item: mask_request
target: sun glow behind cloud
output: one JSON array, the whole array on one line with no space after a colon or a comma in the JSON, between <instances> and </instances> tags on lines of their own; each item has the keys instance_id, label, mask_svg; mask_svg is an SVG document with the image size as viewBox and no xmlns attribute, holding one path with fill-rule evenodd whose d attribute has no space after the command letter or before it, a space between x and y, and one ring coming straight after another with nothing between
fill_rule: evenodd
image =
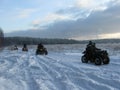
<instances>
[{"instance_id":1,"label":"sun glow behind cloud","mask_svg":"<svg viewBox=\"0 0 120 90\"><path fill-rule=\"evenodd\" d=\"M111 1L109 0L77 0L76 6L82 8L82 9L95 10L105 10L107 8L106 4Z\"/></svg>"},{"instance_id":2,"label":"sun glow behind cloud","mask_svg":"<svg viewBox=\"0 0 120 90\"><path fill-rule=\"evenodd\" d=\"M81 40L85 40L94 39L92 40L97 39L112 39L110 38L115 39L120 39L120 33L108 33L110 34L106 34L92 35L88 35L87 37L85 36L79 36L71 38L69 39Z\"/></svg>"},{"instance_id":3,"label":"sun glow behind cloud","mask_svg":"<svg viewBox=\"0 0 120 90\"><path fill-rule=\"evenodd\" d=\"M106 34L102 34L97 37L104 39L107 38L120 38L120 33L110 33Z\"/></svg>"}]
</instances>

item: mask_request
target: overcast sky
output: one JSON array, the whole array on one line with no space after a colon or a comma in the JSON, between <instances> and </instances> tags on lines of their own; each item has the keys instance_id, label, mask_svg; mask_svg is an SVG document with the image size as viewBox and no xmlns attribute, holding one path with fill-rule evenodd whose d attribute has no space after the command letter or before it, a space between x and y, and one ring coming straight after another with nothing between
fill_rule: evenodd
<instances>
[{"instance_id":1,"label":"overcast sky","mask_svg":"<svg viewBox=\"0 0 120 90\"><path fill-rule=\"evenodd\" d=\"M40 36L41 34L45 37L50 38L63 38L82 39L90 39L109 38L120 38L120 0L0 0L0 26L4 31L6 33L18 31L29 31L29 30L33 32L37 30L39 30Z\"/></svg>"}]
</instances>

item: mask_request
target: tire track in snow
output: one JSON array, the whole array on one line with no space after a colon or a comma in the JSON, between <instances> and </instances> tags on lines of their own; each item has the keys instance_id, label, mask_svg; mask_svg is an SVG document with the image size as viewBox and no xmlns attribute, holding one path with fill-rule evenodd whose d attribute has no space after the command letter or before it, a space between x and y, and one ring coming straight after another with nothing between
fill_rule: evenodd
<instances>
[{"instance_id":1,"label":"tire track in snow","mask_svg":"<svg viewBox=\"0 0 120 90\"><path fill-rule=\"evenodd\" d=\"M37 73L37 76L35 76L34 75L33 69L34 71L34 68L30 66L31 68L31 72L33 72L33 75L34 76L36 81L38 83L36 84L40 84L39 85L40 90L57 90L56 87L57 86L53 86L55 85L51 83L52 79L52 78L47 71L49 70L47 68L44 64L40 63L40 58L39 58L35 56L32 57L34 58L36 63L37 63L37 67L41 68L40 69L39 72L41 73Z\"/></svg>"},{"instance_id":2,"label":"tire track in snow","mask_svg":"<svg viewBox=\"0 0 120 90\"><path fill-rule=\"evenodd\" d=\"M2 58L2 63L0 65L0 75L6 77L11 77L11 75L9 73L10 71L14 66L17 62L16 59L19 57L15 56L9 57L11 56L7 57L9 58L5 57L0 58L1 60ZM8 61L8 59L9 59L9 60Z\"/></svg>"},{"instance_id":3,"label":"tire track in snow","mask_svg":"<svg viewBox=\"0 0 120 90\"><path fill-rule=\"evenodd\" d=\"M19 79L18 77L15 73L14 69L16 69L17 68L16 65L18 65L17 59L19 58L19 55L14 55L14 53L10 53L9 55L3 55L1 59L2 59L4 60L3 67L4 65L3 69L2 67L3 71L0 71L1 75L0 73L0 77L6 79L4 80L8 80L9 83L5 85L8 86L10 88L12 88L14 90L14 89L17 90L15 89L20 90L28 90L26 88L25 81L24 83L21 79L20 81L20 77ZM13 88L12 86L10 87L9 85L13 85ZM18 68L19 69L19 66Z\"/></svg>"},{"instance_id":4,"label":"tire track in snow","mask_svg":"<svg viewBox=\"0 0 120 90\"><path fill-rule=\"evenodd\" d=\"M62 88L63 86L58 88L56 85L53 84L58 82L55 82L54 78L56 78L56 76L54 74L58 74L56 71L55 72L51 68L48 63L46 64L46 63L44 63L42 56L39 57L39 56L36 56L37 59L39 64L43 69L45 73L47 74L48 77L45 78L47 78L50 77L49 81L50 81L50 83L52 83L52 86L53 86L52 89L50 89L51 87L50 87L51 85L49 86L49 84L48 84L48 90L50 89L50 90L60 90L60 88ZM58 84L61 85L61 83ZM62 90L64 90L63 88Z\"/></svg>"},{"instance_id":5,"label":"tire track in snow","mask_svg":"<svg viewBox=\"0 0 120 90\"><path fill-rule=\"evenodd\" d=\"M85 81L86 77L86 76L84 72L83 73L83 69L82 72L80 68L79 70L79 68L65 63L61 62L60 61L59 59L59 64L64 67L64 70L63 71L67 79L65 82L68 86L72 86L74 87L69 87L65 90L70 90L68 89L73 90L87 90L84 88L87 88L83 86L86 86L80 82L84 79ZM52 58L47 56L47 58L54 61L55 63L56 60ZM74 79L73 77L74 75Z\"/></svg>"},{"instance_id":6,"label":"tire track in snow","mask_svg":"<svg viewBox=\"0 0 120 90\"><path fill-rule=\"evenodd\" d=\"M76 85L71 81L67 75L68 71L70 71L72 72L70 74L74 73L76 72L72 70L72 71L70 70L72 69L67 67L67 69L65 65L64 64L64 69L60 67L63 66L61 63L56 62L52 59L49 57L44 56L46 57L44 57L39 57L41 58L41 62L45 64L50 70L50 72L49 73L53 76L55 84L56 83L58 84L55 86L59 87L60 89L58 90L78 90L82 89L83 90L83 88ZM64 86L64 88L61 88L62 87ZM65 87L64 85L65 83ZM61 86L58 86L59 85Z\"/></svg>"},{"instance_id":7,"label":"tire track in snow","mask_svg":"<svg viewBox=\"0 0 120 90\"><path fill-rule=\"evenodd\" d=\"M102 90L105 89L105 90L119 90L120 86L119 84L120 82L118 81L111 79L112 77L107 79L107 78L102 78L99 74L99 73L94 74L94 73L90 73L88 77L91 79L91 81L93 81L96 82L97 85L98 85L98 87L100 87ZM115 82L113 83L113 82ZM98 74L98 75L97 74ZM107 83L107 84L106 84ZM101 87L102 87L102 88ZM114 87L115 87L115 88ZM102 88L103 88L103 89ZM106 89L105 89L106 88Z\"/></svg>"},{"instance_id":8,"label":"tire track in snow","mask_svg":"<svg viewBox=\"0 0 120 90\"><path fill-rule=\"evenodd\" d=\"M109 65L94 66L93 64L84 64L80 62L80 60L77 61L78 58L74 58L73 56L73 59L75 59L75 62L71 60L70 59L70 62L67 61L71 58L62 54L55 54L53 53L54 56L34 56L32 52L24 53L19 53L14 55L14 51L7 56L4 56L0 57L0 79L3 78L7 80L8 78L8 82L12 83L16 85L16 88L19 84L20 89L18 87L17 90L88 90L96 90L97 88L103 90L119 90L120 86L119 87L120 81L120 76L119 63L119 59L110 58L113 60ZM65 59L63 58L68 59L65 63L63 60ZM33 60L35 63L30 62ZM6 55L9 53L5 54Z\"/></svg>"},{"instance_id":9,"label":"tire track in snow","mask_svg":"<svg viewBox=\"0 0 120 90\"><path fill-rule=\"evenodd\" d=\"M95 78L89 77L89 74L88 73L91 72L93 72L98 71L98 72L102 70L98 70L101 68L97 67L99 68L92 68L97 66L89 67L91 66L86 66L85 64L85 66L82 65L83 68L84 66L83 70L81 68L80 70L76 67L62 62L58 62L61 64L67 67L71 68L71 69L76 71L76 70L80 71L81 70L84 72L86 72L86 73L84 73L82 74L86 77L82 78L84 82L88 82L92 85L88 85L88 89L92 88L91 89L91 90L95 90L95 89L91 87L93 86L97 88L98 87L104 90L113 90L114 89L119 90L117 89L118 87L119 89L119 85L114 86L117 87L117 88L115 88L108 84L107 81L108 80L101 79L101 82L97 81L99 80L99 76L98 78L96 74L95 76L97 77ZM69 74L66 76L69 77L71 81L72 82L76 84L74 85L80 85L77 83L81 83L80 82L76 82L76 79L71 77L73 76ZM48 58L52 60L52 58L48 57L46 58ZM89 72L88 72L85 71L88 69ZM79 86L86 86L82 84L82 85ZM105 81L106 81L106 83L102 83ZM53 61L55 62L54 58ZM80 80L82 79L80 78L79 78ZM85 88L87 87L82 87ZM68 72L70 72L69 70Z\"/></svg>"},{"instance_id":10,"label":"tire track in snow","mask_svg":"<svg viewBox=\"0 0 120 90\"><path fill-rule=\"evenodd\" d=\"M23 60L23 64L22 62L19 68L23 70L24 78L25 80L22 81L26 82L28 89L29 90L39 90L40 89L38 84L34 78L31 72L29 65L29 58L31 57L28 57L32 54L27 53L29 54L25 54L25 56L23 58L24 62Z\"/></svg>"},{"instance_id":11,"label":"tire track in snow","mask_svg":"<svg viewBox=\"0 0 120 90\"><path fill-rule=\"evenodd\" d=\"M16 80L20 80L21 83L19 84L23 84L21 85L25 86L26 89L24 90L39 90L39 86L38 85L34 79L30 71L29 64L29 55L27 53L23 53L23 55L22 53L20 58L19 56L16 60L15 66L14 64L12 67L11 69L10 67L10 74L14 75L14 78L16 78Z\"/></svg>"}]
</instances>

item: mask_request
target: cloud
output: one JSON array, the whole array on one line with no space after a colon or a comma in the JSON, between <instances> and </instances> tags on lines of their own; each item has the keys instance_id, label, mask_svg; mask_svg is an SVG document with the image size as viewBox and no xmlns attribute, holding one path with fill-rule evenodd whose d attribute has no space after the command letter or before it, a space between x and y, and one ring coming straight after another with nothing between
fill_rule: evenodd
<instances>
[{"instance_id":1,"label":"cloud","mask_svg":"<svg viewBox=\"0 0 120 90\"><path fill-rule=\"evenodd\" d=\"M33 20L31 24L33 28L34 27L38 27L41 21L40 19L35 19L37 20Z\"/></svg>"},{"instance_id":2,"label":"cloud","mask_svg":"<svg viewBox=\"0 0 120 90\"><path fill-rule=\"evenodd\" d=\"M37 11L37 9L17 9L17 13L18 13L16 17L19 18L27 18L31 15Z\"/></svg>"},{"instance_id":3,"label":"cloud","mask_svg":"<svg viewBox=\"0 0 120 90\"><path fill-rule=\"evenodd\" d=\"M120 15L119 17L120 14L119 9L120 11L120 6L119 4L117 5L110 7L107 9L103 11L95 11L90 14L87 18L80 18L76 20L72 20L60 21L53 23L51 27L50 25L44 32L49 33L49 37L56 37L61 38L59 37L66 38L83 39L89 39L100 38L104 37L102 35L107 35L103 38L108 37L107 34L110 33L108 34L115 33L119 33L120 31L119 32L120 27L119 22L120 24L120 17L119 19ZM102 37L100 37L101 34ZM112 39L112 36L111 37Z\"/></svg>"},{"instance_id":4,"label":"cloud","mask_svg":"<svg viewBox=\"0 0 120 90\"><path fill-rule=\"evenodd\" d=\"M37 26L37 29L33 31L31 30L26 31L27 33L27 35L36 37L47 38L64 38L81 39L87 39L104 38L109 38L111 34L112 35L111 38L114 37L120 37L118 33L120 33L120 10L120 4L118 1L110 0L106 0L107 1L106 9L102 10L88 10L87 6L88 3L85 3L84 5L85 7L85 4L87 9L83 9L75 7L71 7L64 9L59 10L52 14L49 14L43 19L34 20L33 23L33 25L38 25L39 23L39 26ZM106 2L102 2L104 3L101 5L105 5ZM43 27L43 26L45 26L44 30ZM21 33L22 36L24 34L22 33ZM106 1L104 0L102 0L102 1ZM20 36L20 33L18 33L19 34ZM94 1L96 0L92 0ZM96 1L95 3L97 3ZM108 2L109 1L111 2ZM98 5L99 7L99 4Z\"/></svg>"},{"instance_id":5,"label":"cloud","mask_svg":"<svg viewBox=\"0 0 120 90\"><path fill-rule=\"evenodd\" d=\"M33 28L35 26L46 26L52 23L55 23L56 21L59 22L57 21L62 21L71 19L71 16L69 15L62 15L55 13L51 13L47 15L46 16L46 17L42 19L40 18L38 18L32 21Z\"/></svg>"},{"instance_id":6,"label":"cloud","mask_svg":"<svg viewBox=\"0 0 120 90\"><path fill-rule=\"evenodd\" d=\"M96 11L100 10L104 10L107 9L107 3L108 3L113 0L75 0L74 2L75 4L70 6L69 4L68 7L64 9L61 9L57 11L54 13L49 13L48 16L47 14L45 18L41 19L42 18L37 19L32 22L32 23L34 27L34 24L38 26L38 24L46 24L53 23L55 21L70 19L73 20L77 20L79 18L84 18L88 17L93 10L98 10ZM27 15L22 14L23 17Z\"/></svg>"},{"instance_id":7,"label":"cloud","mask_svg":"<svg viewBox=\"0 0 120 90\"><path fill-rule=\"evenodd\" d=\"M73 19L74 17L75 20L79 18L87 18L92 12L97 11L103 11L107 9L108 7L113 5L117 3L114 3L118 1L110 0L76 0L76 2L73 6L63 9L58 10L56 13L62 15L71 15L71 19Z\"/></svg>"},{"instance_id":8,"label":"cloud","mask_svg":"<svg viewBox=\"0 0 120 90\"><path fill-rule=\"evenodd\" d=\"M109 34L104 34L97 36L100 38L112 38L110 37L115 38L116 38L120 37L120 33L107 33Z\"/></svg>"},{"instance_id":9,"label":"cloud","mask_svg":"<svg viewBox=\"0 0 120 90\"><path fill-rule=\"evenodd\" d=\"M97 6L95 0L77 0L76 6L78 7L85 8L92 8L96 6Z\"/></svg>"},{"instance_id":10,"label":"cloud","mask_svg":"<svg viewBox=\"0 0 120 90\"><path fill-rule=\"evenodd\" d=\"M113 1L115 0L77 0L76 4L76 8L77 7L84 9L93 10L98 10L96 11L101 10L105 10L107 8L107 4L108 4Z\"/></svg>"}]
</instances>

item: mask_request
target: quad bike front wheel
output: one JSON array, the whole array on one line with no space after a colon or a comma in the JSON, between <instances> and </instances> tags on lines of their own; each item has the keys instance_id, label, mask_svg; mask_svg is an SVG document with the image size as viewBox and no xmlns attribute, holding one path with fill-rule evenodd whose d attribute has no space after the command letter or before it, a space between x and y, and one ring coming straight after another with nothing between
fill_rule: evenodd
<instances>
[{"instance_id":1,"label":"quad bike front wheel","mask_svg":"<svg viewBox=\"0 0 120 90\"><path fill-rule=\"evenodd\" d=\"M109 64L110 60L109 57L107 57L103 59L103 64Z\"/></svg>"},{"instance_id":2,"label":"quad bike front wheel","mask_svg":"<svg viewBox=\"0 0 120 90\"><path fill-rule=\"evenodd\" d=\"M95 65L101 65L102 63L102 61L100 57L97 57L95 60Z\"/></svg>"},{"instance_id":3,"label":"quad bike front wheel","mask_svg":"<svg viewBox=\"0 0 120 90\"><path fill-rule=\"evenodd\" d=\"M88 61L85 56L82 56L81 59L82 63L88 63Z\"/></svg>"}]
</instances>

